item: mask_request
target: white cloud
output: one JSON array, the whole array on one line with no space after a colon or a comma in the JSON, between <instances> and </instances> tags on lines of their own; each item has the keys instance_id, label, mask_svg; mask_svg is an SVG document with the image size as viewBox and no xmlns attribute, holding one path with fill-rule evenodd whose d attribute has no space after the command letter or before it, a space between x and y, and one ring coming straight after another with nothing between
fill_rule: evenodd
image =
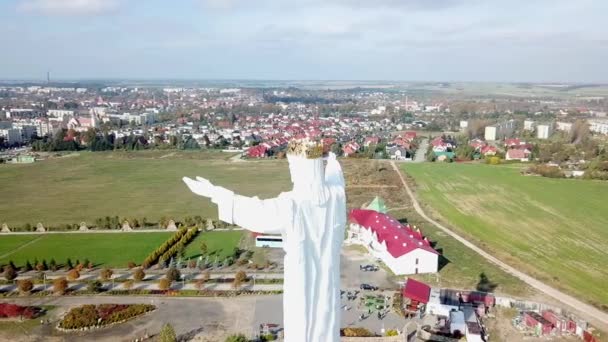
<instances>
[{"instance_id":1,"label":"white cloud","mask_svg":"<svg viewBox=\"0 0 608 342\"><path fill-rule=\"evenodd\" d=\"M50 15L92 15L105 13L113 11L117 9L119 5L119 0L22 0L18 5L18 10L25 12L36 13Z\"/></svg>"}]
</instances>

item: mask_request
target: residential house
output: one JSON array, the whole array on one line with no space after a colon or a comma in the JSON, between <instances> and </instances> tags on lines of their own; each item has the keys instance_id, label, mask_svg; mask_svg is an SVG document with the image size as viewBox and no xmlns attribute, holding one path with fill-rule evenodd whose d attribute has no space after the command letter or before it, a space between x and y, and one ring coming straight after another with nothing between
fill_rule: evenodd
<instances>
[{"instance_id":1,"label":"residential house","mask_svg":"<svg viewBox=\"0 0 608 342\"><path fill-rule=\"evenodd\" d=\"M518 160L524 162L530 161L529 160L529 158L531 153L529 150L525 149L510 149L506 152L505 159L508 160Z\"/></svg>"},{"instance_id":2,"label":"residential house","mask_svg":"<svg viewBox=\"0 0 608 342\"><path fill-rule=\"evenodd\" d=\"M356 142L349 142L343 146L343 154L346 158L347 157L356 153L359 151L360 147Z\"/></svg>"},{"instance_id":3,"label":"residential house","mask_svg":"<svg viewBox=\"0 0 608 342\"><path fill-rule=\"evenodd\" d=\"M389 153L390 159L397 160L411 160L411 153L406 149L402 147L398 146L394 146L389 149Z\"/></svg>"}]
</instances>

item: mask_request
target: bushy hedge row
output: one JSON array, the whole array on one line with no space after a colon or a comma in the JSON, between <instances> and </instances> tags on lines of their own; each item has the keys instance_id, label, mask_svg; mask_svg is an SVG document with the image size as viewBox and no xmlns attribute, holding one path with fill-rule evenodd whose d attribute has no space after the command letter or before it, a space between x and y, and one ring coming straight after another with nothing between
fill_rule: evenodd
<instances>
[{"instance_id":1,"label":"bushy hedge row","mask_svg":"<svg viewBox=\"0 0 608 342\"><path fill-rule=\"evenodd\" d=\"M147 312L154 310L155 306L147 304L133 304L125 305L104 304L100 305L85 305L71 309L59 323L59 328L70 330L88 328L107 325L124 321L141 315Z\"/></svg>"},{"instance_id":2,"label":"bushy hedge row","mask_svg":"<svg viewBox=\"0 0 608 342\"><path fill-rule=\"evenodd\" d=\"M186 234L183 235L179 241L172 246L159 258L159 262L164 262L168 260L173 256L180 250L185 248L188 243L192 241L199 231L195 228L191 228L193 229L188 230Z\"/></svg>"},{"instance_id":3,"label":"bushy hedge row","mask_svg":"<svg viewBox=\"0 0 608 342\"><path fill-rule=\"evenodd\" d=\"M42 313L42 309L38 307L32 306L22 306L14 304L4 303L0 303L0 318L8 318L23 317L27 319L31 319L37 317Z\"/></svg>"},{"instance_id":4,"label":"bushy hedge row","mask_svg":"<svg viewBox=\"0 0 608 342\"><path fill-rule=\"evenodd\" d=\"M347 328L341 329L341 336L350 337L373 337L375 336L372 332L365 328L357 327L349 327Z\"/></svg>"},{"instance_id":5,"label":"bushy hedge row","mask_svg":"<svg viewBox=\"0 0 608 342\"><path fill-rule=\"evenodd\" d=\"M149 254L146 258L142 264L142 268L148 268L152 265L167 251L175 244L182 239L182 237L188 232L188 228L182 227L173 235L158 248Z\"/></svg>"}]
</instances>

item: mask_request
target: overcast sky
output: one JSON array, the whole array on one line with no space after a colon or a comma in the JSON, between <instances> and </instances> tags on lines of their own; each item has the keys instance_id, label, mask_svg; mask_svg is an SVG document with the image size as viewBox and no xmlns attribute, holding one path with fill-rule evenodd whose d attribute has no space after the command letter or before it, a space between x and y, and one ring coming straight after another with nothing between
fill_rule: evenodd
<instances>
[{"instance_id":1,"label":"overcast sky","mask_svg":"<svg viewBox=\"0 0 608 342\"><path fill-rule=\"evenodd\" d=\"M440 81L608 82L608 0L172 0L0 0L0 79L44 79L48 69L56 79L111 78L260 79L306 79Z\"/></svg>"}]
</instances>

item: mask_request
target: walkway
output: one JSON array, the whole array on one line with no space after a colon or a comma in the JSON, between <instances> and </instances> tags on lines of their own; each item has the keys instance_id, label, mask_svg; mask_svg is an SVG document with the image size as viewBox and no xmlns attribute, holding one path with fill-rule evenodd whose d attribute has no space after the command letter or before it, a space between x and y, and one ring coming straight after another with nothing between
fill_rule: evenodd
<instances>
[{"instance_id":1,"label":"walkway","mask_svg":"<svg viewBox=\"0 0 608 342\"><path fill-rule=\"evenodd\" d=\"M527 284L545 294L550 296L568 306L571 310L576 312L584 319L595 325L602 330L608 330L608 314L598 309L552 287L532 277L501 261L475 245L466 239L427 216L422 209L395 162L391 161L392 168L397 172L404 187L410 198L415 210L422 218L458 241L490 262L496 265L506 272L518 278Z\"/></svg>"}]
</instances>

